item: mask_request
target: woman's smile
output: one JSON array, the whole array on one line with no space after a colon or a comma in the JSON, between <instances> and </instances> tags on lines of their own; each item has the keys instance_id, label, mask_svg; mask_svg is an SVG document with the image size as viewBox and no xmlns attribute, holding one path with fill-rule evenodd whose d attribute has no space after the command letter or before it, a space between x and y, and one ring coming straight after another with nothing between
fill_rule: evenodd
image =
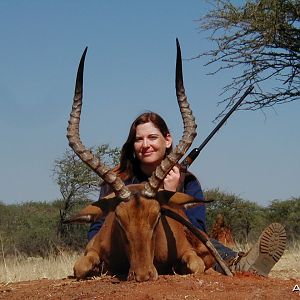
<instances>
[{"instance_id":1,"label":"woman's smile","mask_svg":"<svg viewBox=\"0 0 300 300\"><path fill-rule=\"evenodd\" d=\"M147 157L152 155L154 152L155 151L145 151L147 152L142 152L143 157L144 156L148 156Z\"/></svg>"}]
</instances>

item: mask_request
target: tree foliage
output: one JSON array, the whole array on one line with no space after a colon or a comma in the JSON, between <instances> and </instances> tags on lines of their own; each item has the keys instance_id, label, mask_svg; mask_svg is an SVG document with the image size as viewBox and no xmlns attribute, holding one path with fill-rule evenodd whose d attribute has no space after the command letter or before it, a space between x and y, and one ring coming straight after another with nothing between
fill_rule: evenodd
<instances>
[{"instance_id":1,"label":"tree foliage","mask_svg":"<svg viewBox=\"0 0 300 300\"><path fill-rule=\"evenodd\" d=\"M58 210L44 202L29 202L19 205L3 206L5 214L1 214L0 223L0 227L2 250L5 254L12 254L16 252L19 253L31 256L35 255L46 256L51 252L53 252L53 246L57 244L56 230L58 217Z\"/></svg>"},{"instance_id":2,"label":"tree foliage","mask_svg":"<svg viewBox=\"0 0 300 300\"><path fill-rule=\"evenodd\" d=\"M61 158L56 159L54 163L53 173L53 177L60 189L62 195L62 199L60 213L60 220L58 228L58 233L68 239L71 228L68 226L63 226L62 222L65 220L66 216L70 214L92 200L99 196L100 185L103 180L85 164L81 161L73 151L67 149ZM91 149L95 155L99 157L107 166L114 166L119 162L120 150L118 147L112 148L105 144Z\"/></svg>"},{"instance_id":3,"label":"tree foliage","mask_svg":"<svg viewBox=\"0 0 300 300\"><path fill-rule=\"evenodd\" d=\"M268 219L272 222L278 222L285 226L286 231L290 241L299 240L300 236L300 197L298 198L292 198L284 201L276 200L272 201L269 207L268 214Z\"/></svg>"},{"instance_id":4,"label":"tree foliage","mask_svg":"<svg viewBox=\"0 0 300 300\"><path fill-rule=\"evenodd\" d=\"M229 108L235 102L241 91L253 84L254 88L253 97L248 97L244 105L245 109L253 110L289 102L300 99L300 0L246 0L243 6L234 5L230 0L216 0L210 1L215 6L210 12L200 19L200 27L211 32L210 39L217 45L214 49L201 54L210 58L208 64L218 65L211 75L225 69L233 69L236 74L224 88L224 92L230 93L229 97L224 100Z\"/></svg>"},{"instance_id":5,"label":"tree foliage","mask_svg":"<svg viewBox=\"0 0 300 300\"><path fill-rule=\"evenodd\" d=\"M293 198L286 200L273 200L267 207L263 207L254 202L245 200L233 194L229 194L221 191L218 189L212 189L205 192L206 200L215 200L215 201L207 205L207 221L208 229L211 229L219 213L223 215L227 226L231 228L235 240L242 244L246 242L252 242L257 239L263 229L271 223L276 222L281 223L285 228L287 233L288 243L291 244L298 242L300 238L300 198Z\"/></svg>"},{"instance_id":6,"label":"tree foliage","mask_svg":"<svg viewBox=\"0 0 300 300\"><path fill-rule=\"evenodd\" d=\"M0 239L2 255L13 255L17 254L29 256L40 256L45 257L57 253L62 249L71 250L82 250L87 242L87 225L74 225L69 228L67 236L57 236L57 226L59 219L59 213L60 201L56 201L51 203L43 202L28 202L20 204L5 205L1 205L0 216Z\"/></svg>"},{"instance_id":7,"label":"tree foliage","mask_svg":"<svg viewBox=\"0 0 300 300\"><path fill-rule=\"evenodd\" d=\"M239 242L249 242L256 238L268 222L264 216L264 208L253 202L245 200L235 195L222 192L217 189L212 189L205 192L205 196L207 200L214 200L213 202L207 205L207 224L209 229L211 229L215 221L218 214L222 214L223 215L227 225L232 229L234 239Z\"/></svg>"},{"instance_id":8,"label":"tree foliage","mask_svg":"<svg viewBox=\"0 0 300 300\"><path fill-rule=\"evenodd\" d=\"M54 163L53 176L55 182L59 185L60 191L64 199L72 198L84 200L89 199L99 192L99 186L102 180L98 175L94 173L91 169L82 162L73 151L67 149L61 158L56 159ZM94 154L100 158L105 164L112 166L118 164L120 152L119 148L111 148L107 145L101 145L92 150Z\"/></svg>"}]
</instances>

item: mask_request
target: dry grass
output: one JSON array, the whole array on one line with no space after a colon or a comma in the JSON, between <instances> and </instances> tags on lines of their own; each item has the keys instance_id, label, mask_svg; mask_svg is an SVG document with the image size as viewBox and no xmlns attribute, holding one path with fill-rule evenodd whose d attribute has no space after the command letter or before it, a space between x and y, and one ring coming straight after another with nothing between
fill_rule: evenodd
<instances>
[{"instance_id":1,"label":"dry grass","mask_svg":"<svg viewBox=\"0 0 300 300\"><path fill-rule=\"evenodd\" d=\"M33 280L46 278L51 279L58 279L65 278L73 274L73 266L79 255L76 253L69 253L61 252L60 255L56 255L48 258L34 257L24 257L20 256L12 257L4 257L3 252L0 261L0 283L6 283ZM284 279L293 278L300 279L300 244L299 244L286 250L279 262L273 268L269 276Z\"/></svg>"},{"instance_id":2,"label":"dry grass","mask_svg":"<svg viewBox=\"0 0 300 300\"><path fill-rule=\"evenodd\" d=\"M79 255L75 253L69 253L61 252L60 255L54 255L47 258L37 257L26 257L18 256L5 258L3 255L0 261L0 282L5 283L33 280L46 278L51 279L56 279L65 278L73 273L73 266L75 262Z\"/></svg>"},{"instance_id":3,"label":"dry grass","mask_svg":"<svg viewBox=\"0 0 300 300\"><path fill-rule=\"evenodd\" d=\"M270 273L269 276L283 279L287 279L291 278L300 279L300 244L298 244L293 247L288 247L290 248L286 249L284 254L274 267Z\"/></svg>"}]
</instances>

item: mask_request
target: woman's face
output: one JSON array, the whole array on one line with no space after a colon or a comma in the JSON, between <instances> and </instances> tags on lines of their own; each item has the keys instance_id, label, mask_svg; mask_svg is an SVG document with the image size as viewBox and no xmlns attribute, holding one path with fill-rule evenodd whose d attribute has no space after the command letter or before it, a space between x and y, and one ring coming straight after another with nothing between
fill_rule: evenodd
<instances>
[{"instance_id":1,"label":"woman's face","mask_svg":"<svg viewBox=\"0 0 300 300\"><path fill-rule=\"evenodd\" d=\"M151 165L156 167L163 160L167 148L171 147L172 143L172 139L169 133L165 138L161 132L151 121L147 123L141 124L136 127L136 136L134 144L134 148L135 154L138 159L142 164L147 165Z\"/></svg>"}]
</instances>

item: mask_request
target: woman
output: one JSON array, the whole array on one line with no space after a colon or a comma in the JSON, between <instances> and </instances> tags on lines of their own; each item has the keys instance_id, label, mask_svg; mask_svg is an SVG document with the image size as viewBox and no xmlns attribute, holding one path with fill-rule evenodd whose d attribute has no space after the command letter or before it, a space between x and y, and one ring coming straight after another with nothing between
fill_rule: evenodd
<instances>
[{"instance_id":1,"label":"woman","mask_svg":"<svg viewBox=\"0 0 300 300\"><path fill-rule=\"evenodd\" d=\"M164 120L157 114L153 112L146 112L137 117L135 121L131 125L128 137L122 148L121 153L120 163L114 170L124 182L126 185L140 183L148 180L152 173L161 162L172 150L172 138L169 130ZM213 239L211 241L224 260L230 262L231 270L243 271L247 271L252 269L259 274L266 276L282 254L285 246L285 240L277 245L271 245L274 235L277 235L285 229L278 223L275 227L271 224L262 234L259 240L251 250L247 254L243 256ZM182 174L178 166L174 166L173 168L165 178L163 182L163 188L167 190L184 192L199 200L199 204L190 205L185 208L185 212L191 223L199 229L206 232L206 221L205 217L206 211L205 204L201 202L204 198L200 183L194 175L190 173ZM92 224L88 234L89 240L98 232L103 223L104 219L102 219L97 222ZM264 246L272 248L277 255L276 260L271 258L266 254L260 252L262 242ZM113 191L105 184L101 188L100 199ZM264 261L268 261L267 266L260 267ZM216 265L215 269L222 272L220 266Z\"/></svg>"}]
</instances>

